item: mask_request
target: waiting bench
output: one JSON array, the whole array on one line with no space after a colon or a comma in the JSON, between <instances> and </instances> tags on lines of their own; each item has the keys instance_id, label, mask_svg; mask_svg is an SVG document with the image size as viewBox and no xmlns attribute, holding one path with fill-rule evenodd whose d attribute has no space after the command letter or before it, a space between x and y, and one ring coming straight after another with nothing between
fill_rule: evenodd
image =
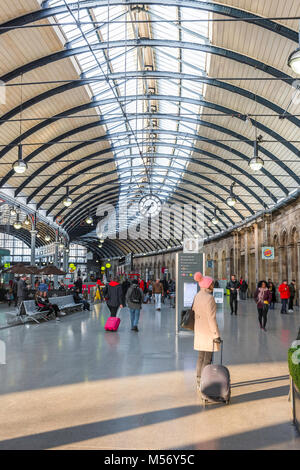
<instances>
[{"instance_id":1,"label":"waiting bench","mask_svg":"<svg viewBox=\"0 0 300 470\"><path fill-rule=\"evenodd\" d=\"M27 300L22 302L22 304L20 307L20 312L17 316L21 319L22 323L24 323L31 320L37 323L42 319L48 321L49 319L46 315L50 312L45 310L41 312L36 305L34 300ZM77 304L75 303L72 295L67 296L59 297L51 297L50 303L57 305L61 311L68 313L79 309L82 310L84 305L80 303Z\"/></svg>"}]
</instances>

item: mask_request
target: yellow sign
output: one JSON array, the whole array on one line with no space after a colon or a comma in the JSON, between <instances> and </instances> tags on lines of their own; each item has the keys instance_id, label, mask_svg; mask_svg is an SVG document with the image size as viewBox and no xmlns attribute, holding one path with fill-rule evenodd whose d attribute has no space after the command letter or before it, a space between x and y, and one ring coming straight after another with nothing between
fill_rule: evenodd
<instances>
[{"instance_id":1,"label":"yellow sign","mask_svg":"<svg viewBox=\"0 0 300 470\"><path fill-rule=\"evenodd\" d=\"M106 268L110 268L111 266L111 264L107 263L106 266Z\"/></svg>"},{"instance_id":2,"label":"yellow sign","mask_svg":"<svg viewBox=\"0 0 300 470\"><path fill-rule=\"evenodd\" d=\"M4 268L10 268L10 263L5 263L4 266Z\"/></svg>"},{"instance_id":3,"label":"yellow sign","mask_svg":"<svg viewBox=\"0 0 300 470\"><path fill-rule=\"evenodd\" d=\"M101 268L102 271L105 271L105 267L103 265Z\"/></svg>"}]
</instances>

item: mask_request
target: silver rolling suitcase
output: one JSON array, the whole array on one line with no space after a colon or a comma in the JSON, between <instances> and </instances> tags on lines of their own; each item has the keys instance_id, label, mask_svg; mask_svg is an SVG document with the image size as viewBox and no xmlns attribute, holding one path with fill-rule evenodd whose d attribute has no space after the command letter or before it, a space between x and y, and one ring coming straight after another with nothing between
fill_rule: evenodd
<instances>
[{"instance_id":1,"label":"silver rolling suitcase","mask_svg":"<svg viewBox=\"0 0 300 470\"><path fill-rule=\"evenodd\" d=\"M221 343L221 365L214 364L208 365L203 369L201 377L200 388L202 398L204 406L205 406L207 402L214 403L218 403L222 402L228 404L230 403L231 390L230 379L230 374L228 368L222 365L223 349L223 340Z\"/></svg>"}]
</instances>

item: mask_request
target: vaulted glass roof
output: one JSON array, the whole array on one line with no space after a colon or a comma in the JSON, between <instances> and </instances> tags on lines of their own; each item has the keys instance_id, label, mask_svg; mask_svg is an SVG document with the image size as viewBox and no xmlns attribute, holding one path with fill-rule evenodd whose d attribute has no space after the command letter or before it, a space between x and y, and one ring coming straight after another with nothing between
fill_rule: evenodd
<instances>
[{"instance_id":1,"label":"vaulted glass roof","mask_svg":"<svg viewBox=\"0 0 300 470\"><path fill-rule=\"evenodd\" d=\"M120 185L119 202L128 197L132 202L138 201L144 194L155 192L164 202L180 183L188 164L194 142L193 137L197 132L198 123L181 120L181 116L192 117L199 116L201 109L197 102L204 95L203 83L182 79L181 74L205 75L207 53L182 48L184 42L203 44L208 42L208 22L192 22L196 14L198 20L208 18L208 12L188 9L180 7L152 5L121 5L98 7L95 1L95 7L77 10L70 8L68 12L56 16L57 22L64 25L60 26L66 38L69 49L89 45L89 52L75 56L85 77L95 79L89 86L93 99L107 100L98 107L99 119L104 120L107 132L107 136L113 150ZM50 0L49 6L54 6L74 4L71 0ZM167 72L178 72L178 79L170 79ZM151 39L160 41L159 46L152 46ZM174 47L169 47L167 37L174 42ZM192 98L191 102L182 102L182 98ZM144 45L140 46L138 40L142 40ZM106 80L97 81L100 76Z\"/></svg>"}]
</instances>

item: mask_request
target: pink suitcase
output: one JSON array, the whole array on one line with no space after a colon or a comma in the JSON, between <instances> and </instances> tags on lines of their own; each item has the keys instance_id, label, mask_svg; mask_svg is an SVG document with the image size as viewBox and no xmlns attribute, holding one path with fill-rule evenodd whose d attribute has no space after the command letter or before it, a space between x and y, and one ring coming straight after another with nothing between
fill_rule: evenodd
<instances>
[{"instance_id":1,"label":"pink suitcase","mask_svg":"<svg viewBox=\"0 0 300 470\"><path fill-rule=\"evenodd\" d=\"M106 322L105 326L105 330L108 331L117 331L120 323L120 318L116 317L109 317Z\"/></svg>"}]
</instances>

